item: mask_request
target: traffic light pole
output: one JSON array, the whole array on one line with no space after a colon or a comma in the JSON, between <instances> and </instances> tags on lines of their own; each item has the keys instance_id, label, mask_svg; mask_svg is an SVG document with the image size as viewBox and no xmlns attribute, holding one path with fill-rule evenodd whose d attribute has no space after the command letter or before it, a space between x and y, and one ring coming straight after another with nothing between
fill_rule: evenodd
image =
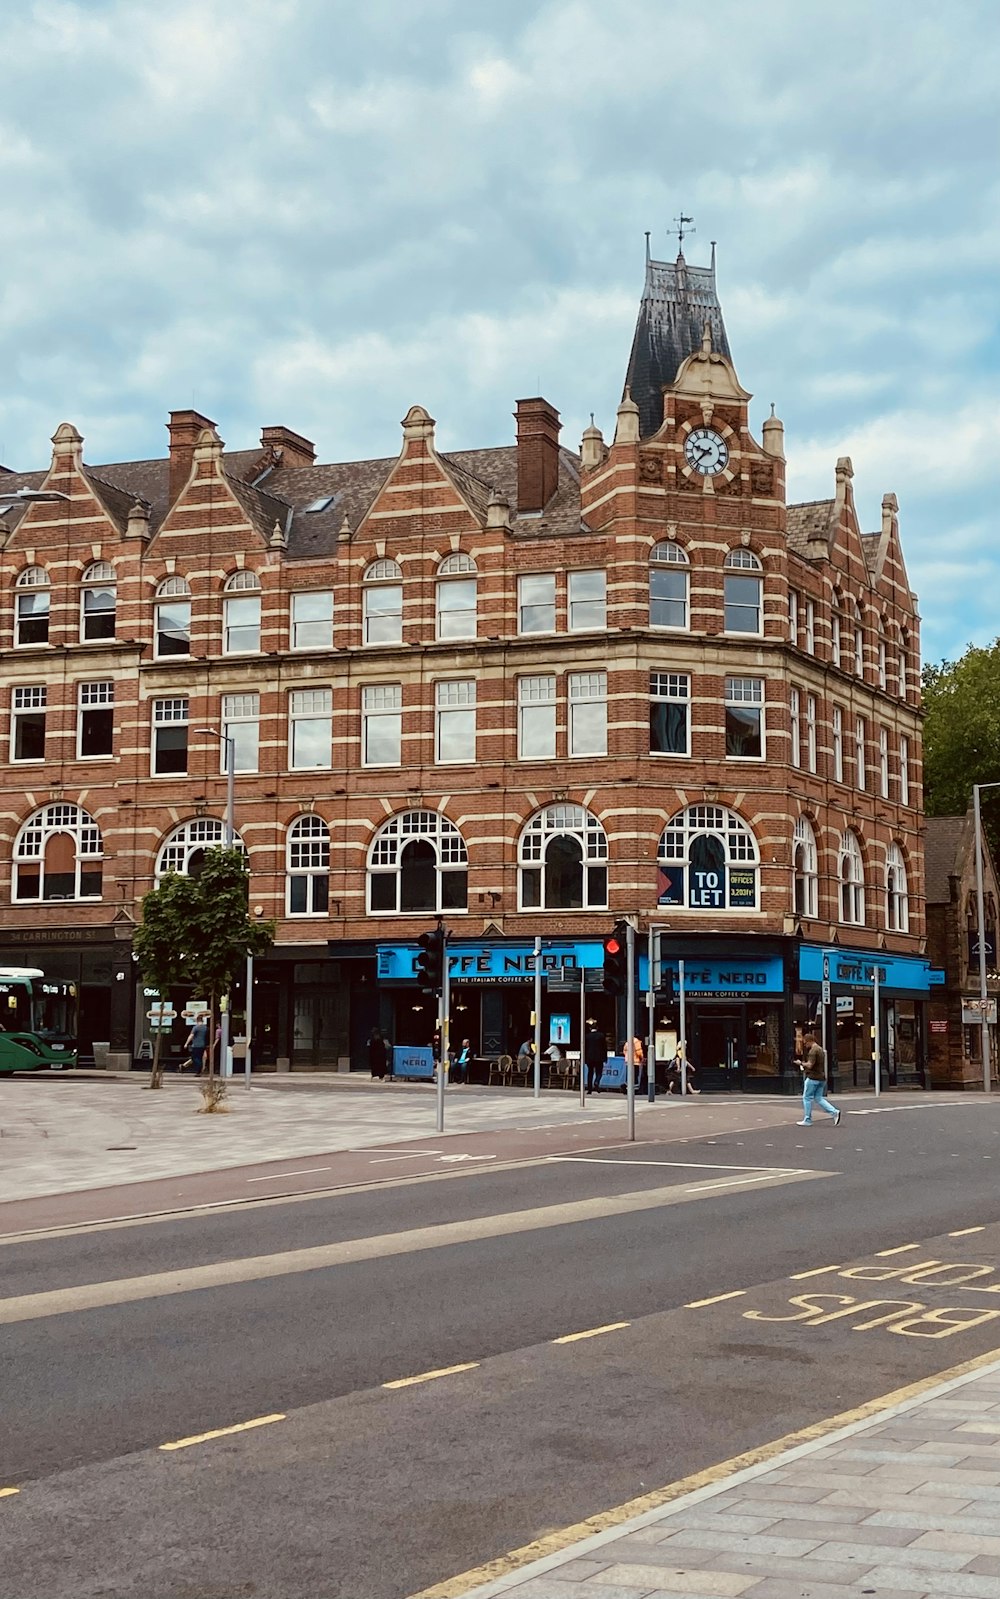
<instances>
[{"instance_id":1,"label":"traffic light pole","mask_svg":"<svg viewBox=\"0 0 1000 1599\"><path fill-rule=\"evenodd\" d=\"M634 1055L636 992L635 928L630 922L627 927L626 940L626 1044L627 1136L629 1141L635 1141L635 1070Z\"/></svg>"},{"instance_id":2,"label":"traffic light pole","mask_svg":"<svg viewBox=\"0 0 1000 1599\"><path fill-rule=\"evenodd\" d=\"M444 1130L445 1104L445 1084L449 1063L450 1017L450 985L448 951L448 930L441 925L442 940L441 949L442 964L439 1020L440 1056L437 1066L437 1108L436 1131L441 1134Z\"/></svg>"}]
</instances>

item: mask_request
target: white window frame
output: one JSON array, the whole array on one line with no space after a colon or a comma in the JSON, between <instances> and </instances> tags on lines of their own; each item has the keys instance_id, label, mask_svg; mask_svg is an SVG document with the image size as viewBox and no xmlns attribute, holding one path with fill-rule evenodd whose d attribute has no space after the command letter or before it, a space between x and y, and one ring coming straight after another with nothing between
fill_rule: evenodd
<instances>
[{"instance_id":1,"label":"white window frame","mask_svg":"<svg viewBox=\"0 0 1000 1599\"><path fill-rule=\"evenodd\" d=\"M881 725L879 729L879 793L882 798L889 798L889 735L887 726Z\"/></svg>"},{"instance_id":2,"label":"white window frame","mask_svg":"<svg viewBox=\"0 0 1000 1599\"><path fill-rule=\"evenodd\" d=\"M649 599L649 619L651 627L664 631L687 632L690 628L690 562L686 551L673 540L665 540L654 545L650 552ZM654 575L673 572L679 580L680 597L671 594L663 595L654 594ZM653 608L659 605L680 606L682 611L682 620L678 622L667 622L655 620Z\"/></svg>"},{"instance_id":3,"label":"white window frame","mask_svg":"<svg viewBox=\"0 0 1000 1599\"><path fill-rule=\"evenodd\" d=\"M657 862L664 867L684 867L683 905L676 908L712 915L738 915L758 910L760 905L760 854L754 834L741 816L729 808L716 805L697 804L687 806L670 820L660 836L657 851ZM716 907L710 909L692 896L697 890L691 867L691 850L696 840L707 836L716 839L721 847L727 874L733 869L755 870L755 896L753 905Z\"/></svg>"},{"instance_id":4,"label":"white window frame","mask_svg":"<svg viewBox=\"0 0 1000 1599\"><path fill-rule=\"evenodd\" d=\"M463 765L474 764L476 760L477 714L476 710L477 686L475 679L448 679L435 682L435 763L441 765Z\"/></svg>"},{"instance_id":5,"label":"white window frame","mask_svg":"<svg viewBox=\"0 0 1000 1599\"><path fill-rule=\"evenodd\" d=\"M157 696L152 703L151 775L163 779L187 777L189 773L190 757L190 741L187 735L190 725L190 701L187 695ZM158 762L159 748L157 736L159 728L183 727L185 731L185 759L183 769L164 771L160 770Z\"/></svg>"},{"instance_id":6,"label":"white window frame","mask_svg":"<svg viewBox=\"0 0 1000 1599\"><path fill-rule=\"evenodd\" d=\"M261 646L261 614L262 598L259 578L253 570L243 568L232 574L225 583L223 605L223 651L224 656L260 654Z\"/></svg>"},{"instance_id":7,"label":"white window frame","mask_svg":"<svg viewBox=\"0 0 1000 1599\"><path fill-rule=\"evenodd\" d=\"M115 639L117 599L115 569L110 561L96 561L86 568L81 577L79 636L81 643L109 643ZM89 616L105 617L110 613L112 621L110 632L89 636L87 630ZM88 597L110 592L111 605L88 611Z\"/></svg>"},{"instance_id":8,"label":"white window frame","mask_svg":"<svg viewBox=\"0 0 1000 1599\"><path fill-rule=\"evenodd\" d=\"M908 883L905 859L898 843L894 840L886 849L885 876L885 912L887 930L906 934L909 930Z\"/></svg>"},{"instance_id":9,"label":"white window frame","mask_svg":"<svg viewBox=\"0 0 1000 1599\"><path fill-rule=\"evenodd\" d=\"M791 644L797 647L799 635L799 595L796 589L790 588L788 592L788 637Z\"/></svg>"},{"instance_id":10,"label":"white window frame","mask_svg":"<svg viewBox=\"0 0 1000 1599\"><path fill-rule=\"evenodd\" d=\"M867 790L867 725L864 717L857 715L855 719L855 767L856 787L860 790Z\"/></svg>"},{"instance_id":11,"label":"white window frame","mask_svg":"<svg viewBox=\"0 0 1000 1599\"><path fill-rule=\"evenodd\" d=\"M568 718L567 753L570 758L601 756L608 754L608 728L607 671L568 672L567 680Z\"/></svg>"},{"instance_id":12,"label":"white window frame","mask_svg":"<svg viewBox=\"0 0 1000 1599\"><path fill-rule=\"evenodd\" d=\"M333 690L328 686L294 688L289 694L288 709L289 722L287 759L289 771L330 770L332 762ZM325 748L325 759L317 761L306 761L300 758L303 752L296 747L312 736L310 728L319 732L321 742Z\"/></svg>"},{"instance_id":13,"label":"white window frame","mask_svg":"<svg viewBox=\"0 0 1000 1599\"><path fill-rule=\"evenodd\" d=\"M364 573L362 595L363 621L363 644L369 646L400 644L403 638L403 593L402 570L396 561L383 558L371 563Z\"/></svg>"},{"instance_id":14,"label":"white window frame","mask_svg":"<svg viewBox=\"0 0 1000 1599\"><path fill-rule=\"evenodd\" d=\"M853 651L855 676L864 679L864 613L860 603L854 602L854 644Z\"/></svg>"},{"instance_id":15,"label":"white window frame","mask_svg":"<svg viewBox=\"0 0 1000 1599\"><path fill-rule=\"evenodd\" d=\"M154 659L190 658L192 638L191 632L192 612L192 601L190 587L186 579L180 576L169 576L161 581L157 588L154 603ZM186 625L171 632L160 625L160 616L168 607L186 613ZM187 649L161 650L161 634L167 636L186 637Z\"/></svg>"},{"instance_id":16,"label":"white window frame","mask_svg":"<svg viewBox=\"0 0 1000 1599\"><path fill-rule=\"evenodd\" d=\"M863 859L859 842L855 833L849 828L841 837L838 859L838 906L839 920L843 925L866 926L865 881Z\"/></svg>"},{"instance_id":17,"label":"white window frame","mask_svg":"<svg viewBox=\"0 0 1000 1599\"><path fill-rule=\"evenodd\" d=\"M792 686L790 690L789 708L790 718L790 759L792 766L799 768L801 764L801 698L799 688Z\"/></svg>"},{"instance_id":18,"label":"white window frame","mask_svg":"<svg viewBox=\"0 0 1000 1599\"><path fill-rule=\"evenodd\" d=\"M328 589L294 591L290 599L290 647L292 651L329 650L333 649L334 599L333 591ZM317 616L297 615L298 610L306 611L310 605L324 613Z\"/></svg>"},{"instance_id":19,"label":"white window frame","mask_svg":"<svg viewBox=\"0 0 1000 1599\"><path fill-rule=\"evenodd\" d=\"M221 698L221 717L223 738L220 742L221 771L224 775L227 771L228 738L233 738L234 770L236 774L258 773L259 768L260 722L260 693L255 691L224 694Z\"/></svg>"},{"instance_id":20,"label":"white window frame","mask_svg":"<svg viewBox=\"0 0 1000 1599\"><path fill-rule=\"evenodd\" d=\"M13 904L100 901L103 893L103 881L96 893L83 893L83 878L86 868L103 862L103 842L99 826L92 816L75 803L56 800L34 812L21 827L14 843L11 900ZM45 856L48 839L62 834L68 834L74 841L73 891L69 894L45 895ZM36 865L38 869L38 894L19 893L21 867Z\"/></svg>"},{"instance_id":21,"label":"white window frame","mask_svg":"<svg viewBox=\"0 0 1000 1599\"><path fill-rule=\"evenodd\" d=\"M48 572L41 566L33 565L20 570L15 582L15 609L14 648L41 648L49 645L51 625L51 582ZM45 619L45 638L34 640L27 640L21 637L23 628L40 619L43 615ZM22 603L31 600L38 594L43 594L46 602L43 609L33 613L29 604L22 616Z\"/></svg>"},{"instance_id":22,"label":"white window frame","mask_svg":"<svg viewBox=\"0 0 1000 1599\"><path fill-rule=\"evenodd\" d=\"M838 591L834 591L831 613L831 648L832 664L839 669L842 665L842 621L841 598Z\"/></svg>"},{"instance_id":23,"label":"white window frame","mask_svg":"<svg viewBox=\"0 0 1000 1599\"><path fill-rule=\"evenodd\" d=\"M377 683L362 686L362 719L361 764L365 769L399 767L402 763L403 688L401 683ZM370 748L379 739L387 739L393 743L394 755L386 759L371 759Z\"/></svg>"},{"instance_id":24,"label":"white window frame","mask_svg":"<svg viewBox=\"0 0 1000 1599\"><path fill-rule=\"evenodd\" d=\"M808 771L814 775L817 771L817 697L812 694L807 694L806 699L806 766Z\"/></svg>"},{"instance_id":25,"label":"white window frame","mask_svg":"<svg viewBox=\"0 0 1000 1599\"><path fill-rule=\"evenodd\" d=\"M396 814L382 824L375 835L369 848L366 869L366 909L369 916L407 915L462 914L468 910L468 850L461 832L451 820L437 811L415 810ZM435 857L435 889L433 906L405 910L401 904L403 858L406 847L410 842L425 842L431 844ZM392 905L374 907L372 890L374 878L394 878L395 891ZM461 903L455 903L456 895L445 893L445 879L455 882L459 876L464 890Z\"/></svg>"},{"instance_id":26,"label":"white window frame","mask_svg":"<svg viewBox=\"0 0 1000 1599\"><path fill-rule=\"evenodd\" d=\"M841 784L844 780L843 709L835 704L832 708L831 717L833 769L833 779Z\"/></svg>"},{"instance_id":27,"label":"white window frame","mask_svg":"<svg viewBox=\"0 0 1000 1599\"><path fill-rule=\"evenodd\" d=\"M524 635L553 634L556 630L557 615L556 573L552 572L526 572L518 575L518 634ZM531 585L538 585L540 589L544 582L544 593L550 594L551 598L546 597L529 599L525 597ZM533 624L537 621L546 625L525 625L529 621Z\"/></svg>"},{"instance_id":28,"label":"white window frame","mask_svg":"<svg viewBox=\"0 0 1000 1599\"><path fill-rule=\"evenodd\" d=\"M43 684L24 685L19 683L11 688L11 718L9 752L9 761L20 766L30 764L44 764L46 759L45 746L47 734L47 686ZM22 718L37 717L41 712L42 732L42 754L35 756L20 756L16 755L19 725Z\"/></svg>"},{"instance_id":29,"label":"white window frame","mask_svg":"<svg viewBox=\"0 0 1000 1599\"><path fill-rule=\"evenodd\" d=\"M570 570L567 575L567 610L568 628L569 632L604 631L607 627L607 574L604 568L582 568ZM593 593L585 592L592 587Z\"/></svg>"},{"instance_id":30,"label":"white window frame","mask_svg":"<svg viewBox=\"0 0 1000 1599\"><path fill-rule=\"evenodd\" d=\"M908 697L909 670L908 665L908 639L904 629L900 632L900 645L897 663L897 675L898 695L904 702Z\"/></svg>"},{"instance_id":31,"label":"white window frame","mask_svg":"<svg viewBox=\"0 0 1000 1599\"><path fill-rule=\"evenodd\" d=\"M909 739L904 735L900 735L898 750L900 804L910 806L909 746Z\"/></svg>"},{"instance_id":32,"label":"white window frame","mask_svg":"<svg viewBox=\"0 0 1000 1599\"><path fill-rule=\"evenodd\" d=\"M650 754L658 759L690 759L691 743L691 674L653 671L650 675L650 705L660 703L684 705L684 748L676 751L662 750L653 750L650 737Z\"/></svg>"},{"instance_id":33,"label":"white window frame","mask_svg":"<svg viewBox=\"0 0 1000 1599\"><path fill-rule=\"evenodd\" d=\"M192 857L209 849L225 845L227 829L225 823L217 817L203 816L193 818L173 828L163 840L157 853L155 869L155 880L158 884L169 871L185 876L189 875ZM246 850L238 835L234 838L233 847L240 849L246 857Z\"/></svg>"},{"instance_id":34,"label":"white window frame","mask_svg":"<svg viewBox=\"0 0 1000 1599\"><path fill-rule=\"evenodd\" d=\"M878 644L878 686L884 692L887 688L887 643L884 629L879 633Z\"/></svg>"},{"instance_id":35,"label":"white window frame","mask_svg":"<svg viewBox=\"0 0 1000 1599\"><path fill-rule=\"evenodd\" d=\"M322 817L310 812L301 814L290 823L286 831L286 915L295 919L313 919L329 915L330 834L328 825ZM304 885L306 909L293 909L293 879L300 880ZM323 900L318 906L313 902L318 898Z\"/></svg>"},{"instance_id":36,"label":"white window frame","mask_svg":"<svg viewBox=\"0 0 1000 1599\"><path fill-rule=\"evenodd\" d=\"M807 816L800 814L795 823L793 837L793 909L795 914L809 920L818 918L818 852L815 832ZM801 883L802 887L801 896L798 889Z\"/></svg>"},{"instance_id":37,"label":"white window frame","mask_svg":"<svg viewBox=\"0 0 1000 1599\"><path fill-rule=\"evenodd\" d=\"M436 638L441 641L476 638L478 630L478 603L477 566L472 557L462 552L454 552L442 560L438 568L435 596L436 622Z\"/></svg>"},{"instance_id":38,"label":"white window frame","mask_svg":"<svg viewBox=\"0 0 1000 1599\"><path fill-rule=\"evenodd\" d=\"M725 734L727 748L725 758L730 761L748 761L761 762L766 759L766 696L765 679L756 677L726 676L725 682L724 712L744 710L748 707L759 711L758 721L760 752L754 756L737 752L730 753L728 749L728 727Z\"/></svg>"},{"instance_id":39,"label":"white window frame","mask_svg":"<svg viewBox=\"0 0 1000 1599\"><path fill-rule=\"evenodd\" d=\"M111 760L115 758L114 741L114 680L98 680L77 683L76 759L91 761ZM111 710L112 728L112 749L101 753L88 755L83 751L85 717L92 712L105 712Z\"/></svg>"},{"instance_id":40,"label":"white window frame","mask_svg":"<svg viewBox=\"0 0 1000 1599\"><path fill-rule=\"evenodd\" d=\"M805 602L805 615L806 619L805 626L806 650L811 655L815 655L815 604L812 598L807 598Z\"/></svg>"},{"instance_id":41,"label":"white window frame","mask_svg":"<svg viewBox=\"0 0 1000 1599\"><path fill-rule=\"evenodd\" d=\"M728 552L724 565L723 621L725 633L734 636L763 636L764 601L763 566L757 555L742 545ZM729 599L729 583L751 581L756 583L756 602ZM753 612L757 620L754 627L730 627L730 612Z\"/></svg>"},{"instance_id":42,"label":"white window frame","mask_svg":"<svg viewBox=\"0 0 1000 1599\"><path fill-rule=\"evenodd\" d=\"M565 914L607 908L608 843L603 824L592 812L579 805L563 802L543 807L531 817L520 835L518 846L518 909L527 913L553 911ZM548 850L552 841L564 837L575 839L581 850L581 905L569 907L550 904ZM538 904L532 903L535 894L525 895L526 872L538 883Z\"/></svg>"},{"instance_id":43,"label":"white window frame","mask_svg":"<svg viewBox=\"0 0 1000 1599\"><path fill-rule=\"evenodd\" d=\"M557 753L557 683L555 674L527 674L518 678L518 759L527 761L554 760ZM529 742L545 742L545 753L528 752Z\"/></svg>"}]
</instances>

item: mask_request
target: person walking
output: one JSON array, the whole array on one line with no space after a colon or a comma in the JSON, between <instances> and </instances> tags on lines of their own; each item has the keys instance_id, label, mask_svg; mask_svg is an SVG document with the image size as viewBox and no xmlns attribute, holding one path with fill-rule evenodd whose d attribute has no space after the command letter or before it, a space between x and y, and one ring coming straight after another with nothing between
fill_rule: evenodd
<instances>
[{"instance_id":1,"label":"person walking","mask_svg":"<svg viewBox=\"0 0 1000 1599\"><path fill-rule=\"evenodd\" d=\"M807 1051L805 1062L799 1062L804 1076L803 1097L804 1117L796 1125L811 1126L813 1106L817 1104L833 1118L836 1126L840 1124L842 1112L825 1097L827 1055L812 1033L808 1031L803 1038Z\"/></svg>"},{"instance_id":2,"label":"person walking","mask_svg":"<svg viewBox=\"0 0 1000 1599\"><path fill-rule=\"evenodd\" d=\"M388 1049L387 1042L377 1025L372 1031L368 1039L368 1054L371 1077L385 1080L388 1066Z\"/></svg>"},{"instance_id":3,"label":"person walking","mask_svg":"<svg viewBox=\"0 0 1000 1599\"><path fill-rule=\"evenodd\" d=\"M192 1070L195 1075L200 1075L203 1069L206 1049L208 1042L209 1019L207 1014L202 1014L193 1023L185 1044Z\"/></svg>"},{"instance_id":4,"label":"person walking","mask_svg":"<svg viewBox=\"0 0 1000 1599\"><path fill-rule=\"evenodd\" d=\"M588 1019L584 1053L587 1078L586 1093L590 1094L596 1088L598 1092L600 1081L607 1059L607 1052L605 1036L593 1019Z\"/></svg>"},{"instance_id":5,"label":"person walking","mask_svg":"<svg viewBox=\"0 0 1000 1599\"><path fill-rule=\"evenodd\" d=\"M645 1051L641 1038L634 1037L630 1046L628 1040L623 1041L621 1052L628 1066L630 1055L633 1068L633 1079L637 1092L642 1092L644 1085Z\"/></svg>"}]
</instances>

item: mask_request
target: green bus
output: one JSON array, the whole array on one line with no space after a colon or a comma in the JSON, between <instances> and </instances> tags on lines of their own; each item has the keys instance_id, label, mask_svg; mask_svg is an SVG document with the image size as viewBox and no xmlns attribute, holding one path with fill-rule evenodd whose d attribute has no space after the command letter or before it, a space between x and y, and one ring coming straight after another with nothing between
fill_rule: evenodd
<instances>
[{"instance_id":1,"label":"green bus","mask_svg":"<svg viewBox=\"0 0 1000 1599\"><path fill-rule=\"evenodd\" d=\"M77 984L47 978L41 969L0 965L0 1074L75 1066L77 1059L76 1034Z\"/></svg>"}]
</instances>

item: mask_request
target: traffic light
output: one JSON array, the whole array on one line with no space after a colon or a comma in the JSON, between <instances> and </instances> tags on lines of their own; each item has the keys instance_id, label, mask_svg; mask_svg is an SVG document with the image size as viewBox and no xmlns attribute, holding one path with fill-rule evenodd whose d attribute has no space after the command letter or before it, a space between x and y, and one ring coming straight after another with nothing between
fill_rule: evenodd
<instances>
[{"instance_id":1,"label":"traffic light","mask_svg":"<svg viewBox=\"0 0 1000 1599\"><path fill-rule=\"evenodd\" d=\"M627 944L628 924L624 921L618 921L612 933L604 941L604 990L609 993L620 994L625 992L627 984Z\"/></svg>"},{"instance_id":2,"label":"traffic light","mask_svg":"<svg viewBox=\"0 0 1000 1599\"><path fill-rule=\"evenodd\" d=\"M420 936L418 940L420 951L416 960L416 972L421 990L426 993L438 993L442 990L447 933L440 921L435 929Z\"/></svg>"}]
</instances>

